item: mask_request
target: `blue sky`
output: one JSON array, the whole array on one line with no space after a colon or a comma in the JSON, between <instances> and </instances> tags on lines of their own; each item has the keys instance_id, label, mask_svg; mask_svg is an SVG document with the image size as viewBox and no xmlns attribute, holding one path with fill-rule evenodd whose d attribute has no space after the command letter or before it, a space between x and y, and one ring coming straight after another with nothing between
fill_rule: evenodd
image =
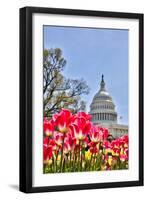
<instances>
[{"instance_id":1,"label":"blue sky","mask_svg":"<svg viewBox=\"0 0 147 200\"><path fill-rule=\"evenodd\" d=\"M87 111L89 111L89 106L96 92L98 92L101 79L101 75L104 74L104 79L106 84L106 88L112 97L114 102L116 106L116 110L118 113L118 122L124 124L128 124L128 30L122 30L90 28L66 27L44 26L44 48L61 48L63 52L63 57L68 61L64 70L64 75L69 78L78 79L82 78L86 81L90 88L90 93L86 96L82 96L82 99L87 102ZM119 120L119 116L123 116L121 120Z\"/></svg>"}]
</instances>

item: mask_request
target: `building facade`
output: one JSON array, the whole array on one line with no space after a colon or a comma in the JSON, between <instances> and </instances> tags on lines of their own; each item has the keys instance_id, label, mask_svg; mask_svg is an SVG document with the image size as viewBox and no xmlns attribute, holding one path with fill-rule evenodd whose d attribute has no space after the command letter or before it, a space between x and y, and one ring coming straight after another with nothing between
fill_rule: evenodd
<instances>
[{"instance_id":1,"label":"building facade","mask_svg":"<svg viewBox=\"0 0 147 200\"><path fill-rule=\"evenodd\" d=\"M128 133L128 127L127 125L119 124L117 122L117 113L115 109L115 105L110 95L107 91L105 87L105 84L104 77L102 74L102 79L100 84L100 88L98 92L95 95L90 106L90 113L92 116L92 120L93 124L108 128L109 130L109 131L114 138L116 138Z\"/></svg>"}]
</instances>

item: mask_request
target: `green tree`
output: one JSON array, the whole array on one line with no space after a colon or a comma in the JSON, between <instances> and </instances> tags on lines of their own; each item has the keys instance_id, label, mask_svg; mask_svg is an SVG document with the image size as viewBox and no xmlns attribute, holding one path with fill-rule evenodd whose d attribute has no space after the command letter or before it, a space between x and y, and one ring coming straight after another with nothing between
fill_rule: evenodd
<instances>
[{"instance_id":1,"label":"green tree","mask_svg":"<svg viewBox=\"0 0 147 200\"><path fill-rule=\"evenodd\" d=\"M84 108L85 110L85 105L84 107L85 102L81 100L81 95L90 93L89 92L89 88L85 81L82 79L67 79L67 78L63 76L63 71L66 64L66 60L62 57L62 53L61 49L57 48L53 49L45 49L43 55L43 91L44 103L43 101L44 107L44 116L46 116L51 117L54 113L59 111L62 108L67 108L71 110L74 113L81 109L81 104Z\"/></svg>"}]
</instances>

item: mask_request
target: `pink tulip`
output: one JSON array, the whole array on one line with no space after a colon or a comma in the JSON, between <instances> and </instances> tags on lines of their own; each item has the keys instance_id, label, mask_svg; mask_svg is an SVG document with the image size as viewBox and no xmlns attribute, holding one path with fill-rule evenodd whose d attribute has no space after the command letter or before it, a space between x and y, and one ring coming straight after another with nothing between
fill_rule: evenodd
<instances>
[{"instance_id":1,"label":"pink tulip","mask_svg":"<svg viewBox=\"0 0 147 200\"><path fill-rule=\"evenodd\" d=\"M64 140L64 149L63 149L65 153L67 153L73 151L75 147L76 143L76 139L74 137L73 138L71 134L67 134Z\"/></svg>"},{"instance_id":2,"label":"pink tulip","mask_svg":"<svg viewBox=\"0 0 147 200\"><path fill-rule=\"evenodd\" d=\"M55 143L53 139L49 139L48 137L45 137L43 141L43 154L44 162L45 162L49 161L52 157L53 150L55 146Z\"/></svg>"},{"instance_id":3,"label":"pink tulip","mask_svg":"<svg viewBox=\"0 0 147 200\"><path fill-rule=\"evenodd\" d=\"M54 133L54 137L53 137L56 145L59 147L62 147L63 138L63 134L59 132L55 131Z\"/></svg>"},{"instance_id":4,"label":"pink tulip","mask_svg":"<svg viewBox=\"0 0 147 200\"><path fill-rule=\"evenodd\" d=\"M87 136L89 132L91 127L91 122L87 120L85 119L87 118L81 117L76 117L73 122L70 126L70 128L75 138L79 140L84 140Z\"/></svg>"},{"instance_id":5,"label":"pink tulip","mask_svg":"<svg viewBox=\"0 0 147 200\"><path fill-rule=\"evenodd\" d=\"M67 133L69 131L69 127L72 121L73 117L72 113L68 110L66 109L62 109L60 113L56 114L53 116L53 120L55 124L55 125L61 133Z\"/></svg>"},{"instance_id":6,"label":"pink tulip","mask_svg":"<svg viewBox=\"0 0 147 200\"><path fill-rule=\"evenodd\" d=\"M54 124L53 120L51 120L49 121L46 117L44 120L44 132L46 136L52 136L53 134L54 128Z\"/></svg>"}]
</instances>

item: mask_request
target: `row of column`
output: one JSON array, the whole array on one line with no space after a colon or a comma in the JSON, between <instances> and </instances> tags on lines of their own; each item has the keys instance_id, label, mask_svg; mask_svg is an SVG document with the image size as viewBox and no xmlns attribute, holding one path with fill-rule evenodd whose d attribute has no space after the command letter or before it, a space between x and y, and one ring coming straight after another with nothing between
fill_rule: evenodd
<instances>
[{"instance_id":1,"label":"row of column","mask_svg":"<svg viewBox=\"0 0 147 200\"><path fill-rule=\"evenodd\" d=\"M114 107L110 105L97 105L99 106L94 106L93 105L92 110L99 109L114 109Z\"/></svg>"},{"instance_id":2,"label":"row of column","mask_svg":"<svg viewBox=\"0 0 147 200\"><path fill-rule=\"evenodd\" d=\"M109 121L115 121L116 119L116 115L115 114L101 113L96 113L98 114L93 114L93 120L109 120L107 121L111 120Z\"/></svg>"}]
</instances>

